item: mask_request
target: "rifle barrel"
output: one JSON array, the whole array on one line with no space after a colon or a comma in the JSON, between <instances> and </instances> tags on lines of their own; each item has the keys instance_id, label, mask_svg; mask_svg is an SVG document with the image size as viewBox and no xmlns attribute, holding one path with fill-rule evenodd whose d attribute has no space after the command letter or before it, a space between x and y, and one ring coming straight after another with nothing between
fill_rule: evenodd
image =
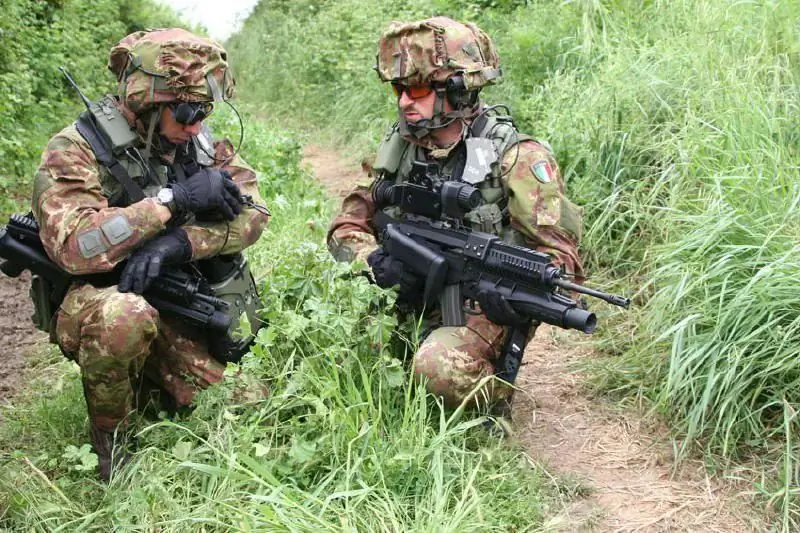
<instances>
[{"instance_id":1,"label":"rifle barrel","mask_svg":"<svg viewBox=\"0 0 800 533\"><path fill-rule=\"evenodd\" d=\"M599 291L561 279L556 278L552 280L552 284L563 289L595 297L613 305L628 308L630 304L630 299L616 295Z\"/></svg>"}]
</instances>

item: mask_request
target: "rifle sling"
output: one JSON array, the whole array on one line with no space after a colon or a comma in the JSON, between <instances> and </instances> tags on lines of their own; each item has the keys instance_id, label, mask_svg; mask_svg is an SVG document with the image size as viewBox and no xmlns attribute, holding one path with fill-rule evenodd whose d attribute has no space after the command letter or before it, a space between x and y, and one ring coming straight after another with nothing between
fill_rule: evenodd
<instances>
[{"instance_id":1,"label":"rifle sling","mask_svg":"<svg viewBox=\"0 0 800 533\"><path fill-rule=\"evenodd\" d=\"M81 136L88 142L98 161L105 166L115 179L122 185L126 192L130 203L135 203L145 198L145 194L141 187L132 180L126 170L114 156L111 150L107 148L106 140L103 139L87 113L83 111L76 122L76 127Z\"/></svg>"}]
</instances>

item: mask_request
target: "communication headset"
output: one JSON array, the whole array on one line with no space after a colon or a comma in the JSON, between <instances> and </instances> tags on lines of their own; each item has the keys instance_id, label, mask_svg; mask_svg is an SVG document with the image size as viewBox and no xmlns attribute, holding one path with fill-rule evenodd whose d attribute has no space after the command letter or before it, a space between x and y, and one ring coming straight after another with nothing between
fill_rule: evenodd
<instances>
[{"instance_id":1,"label":"communication headset","mask_svg":"<svg viewBox=\"0 0 800 533\"><path fill-rule=\"evenodd\" d=\"M454 109L460 109L466 107L472 107L477 103L478 99L479 89L467 90L463 76L460 74L455 74L447 78L445 85L446 98Z\"/></svg>"}]
</instances>

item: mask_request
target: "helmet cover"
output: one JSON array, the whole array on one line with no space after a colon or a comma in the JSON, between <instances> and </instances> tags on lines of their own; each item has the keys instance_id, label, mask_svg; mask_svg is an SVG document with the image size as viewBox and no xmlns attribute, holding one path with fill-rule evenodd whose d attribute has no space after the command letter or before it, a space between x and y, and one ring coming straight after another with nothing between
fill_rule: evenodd
<instances>
[{"instance_id":1,"label":"helmet cover","mask_svg":"<svg viewBox=\"0 0 800 533\"><path fill-rule=\"evenodd\" d=\"M125 37L111 49L108 65L119 81L119 96L132 112L139 114L159 104L177 101L194 102L205 102L226 100L233 96L235 81L227 61L227 53L221 45L210 39L199 36L180 28L170 28L135 32Z\"/></svg>"},{"instance_id":2,"label":"helmet cover","mask_svg":"<svg viewBox=\"0 0 800 533\"><path fill-rule=\"evenodd\" d=\"M409 23L393 22L379 40L376 69L381 80L404 84L410 86L443 83L453 74L461 74L466 90L479 89L487 85L499 83L502 78L502 71L499 65L500 61L494 44L485 32L472 23L460 23L446 17L436 17Z\"/></svg>"}]
</instances>

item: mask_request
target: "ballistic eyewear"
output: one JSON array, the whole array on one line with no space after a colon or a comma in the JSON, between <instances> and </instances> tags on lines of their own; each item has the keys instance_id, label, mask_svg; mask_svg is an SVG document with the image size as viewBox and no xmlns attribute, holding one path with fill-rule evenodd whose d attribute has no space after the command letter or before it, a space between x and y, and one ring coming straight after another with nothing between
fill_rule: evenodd
<instances>
[{"instance_id":1,"label":"ballistic eyewear","mask_svg":"<svg viewBox=\"0 0 800 533\"><path fill-rule=\"evenodd\" d=\"M408 86L398 83L392 83L392 87L396 96L399 99L404 92L412 99L417 99L424 98L431 94L434 90L431 85Z\"/></svg>"},{"instance_id":2,"label":"ballistic eyewear","mask_svg":"<svg viewBox=\"0 0 800 533\"><path fill-rule=\"evenodd\" d=\"M213 103L209 102L176 102L169 104L174 120L180 124L189 126L197 123L207 118L212 113L214 108Z\"/></svg>"}]
</instances>

